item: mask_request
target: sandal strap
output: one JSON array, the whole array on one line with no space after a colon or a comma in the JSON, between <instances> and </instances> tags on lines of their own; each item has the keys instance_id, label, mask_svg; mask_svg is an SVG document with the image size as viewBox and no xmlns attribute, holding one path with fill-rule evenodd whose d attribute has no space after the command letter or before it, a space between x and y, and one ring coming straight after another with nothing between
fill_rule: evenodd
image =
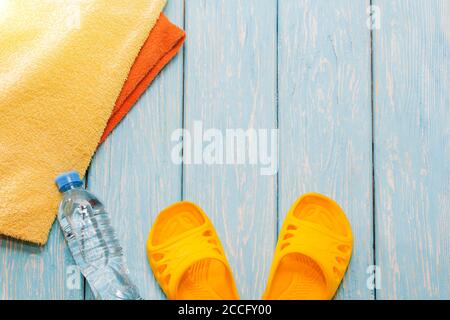
<instances>
[{"instance_id":1,"label":"sandal strap","mask_svg":"<svg viewBox=\"0 0 450 320\"><path fill-rule=\"evenodd\" d=\"M281 239L279 250L279 261L288 254L299 253L309 257L319 265L325 277L328 288L334 292L338 287L350 259L351 255L352 241L351 237L343 237L320 225L290 216L286 220L280 233Z\"/></svg>"},{"instance_id":2,"label":"sandal strap","mask_svg":"<svg viewBox=\"0 0 450 320\"><path fill-rule=\"evenodd\" d=\"M204 259L215 259L220 261L229 267L225 257L224 252L217 235L212 225L208 223L206 223L189 233L178 241L161 247L157 247L152 249L151 259L154 273L164 290L171 295L175 294L180 281L187 269L197 262Z\"/></svg>"}]
</instances>

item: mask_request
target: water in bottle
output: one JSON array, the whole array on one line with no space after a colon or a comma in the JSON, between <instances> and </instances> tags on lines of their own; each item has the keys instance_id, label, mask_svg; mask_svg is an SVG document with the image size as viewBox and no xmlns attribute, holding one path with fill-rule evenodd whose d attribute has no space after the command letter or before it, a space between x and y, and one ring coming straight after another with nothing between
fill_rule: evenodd
<instances>
[{"instance_id":1,"label":"water in bottle","mask_svg":"<svg viewBox=\"0 0 450 320\"><path fill-rule=\"evenodd\" d=\"M110 222L109 216L101 202L93 195L83 188L83 184L77 172L68 172L57 177L55 181L60 191L64 196L59 208L58 219L71 252L75 261L90 285L96 299L107 300L141 300L137 287L132 283L124 260L122 247L120 245Z\"/></svg>"}]
</instances>

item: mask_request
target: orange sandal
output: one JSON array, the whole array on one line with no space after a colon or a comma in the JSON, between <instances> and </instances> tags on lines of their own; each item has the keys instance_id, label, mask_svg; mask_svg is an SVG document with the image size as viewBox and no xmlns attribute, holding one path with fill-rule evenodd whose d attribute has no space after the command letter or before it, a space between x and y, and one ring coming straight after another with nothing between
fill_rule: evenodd
<instances>
[{"instance_id":1,"label":"orange sandal","mask_svg":"<svg viewBox=\"0 0 450 320\"><path fill-rule=\"evenodd\" d=\"M322 195L315 193L308 193L299 198L288 212L280 233L266 290L262 299L271 300L285 299L290 300L324 300L333 298L343 277L349 263L352 251L352 233L350 225L343 211L336 202Z\"/></svg>"},{"instance_id":2,"label":"orange sandal","mask_svg":"<svg viewBox=\"0 0 450 320\"><path fill-rule=\"evenodd\" d=\"M202 209L190 202L179 202L162 211L157 218L150 233L147 243L147 251L151 267L156 278L167 297L174 300L234 300L239 298L230 267L226 259L223 248L212 224Z\"/></svg>"}]
</instances>

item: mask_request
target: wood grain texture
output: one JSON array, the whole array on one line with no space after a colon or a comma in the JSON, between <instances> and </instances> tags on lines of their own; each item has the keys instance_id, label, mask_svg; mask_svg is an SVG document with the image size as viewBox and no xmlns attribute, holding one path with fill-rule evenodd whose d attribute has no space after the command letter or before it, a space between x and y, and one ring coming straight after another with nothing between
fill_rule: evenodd
<instances>
[{"instance_id":1,"label":"wood grain texture","mask_svg":"<svg viewBox=\"0 0 450 320\"><path fill-rule=\"evenodd\" d=\"M450 298L450 92L450 3L446 0L371 0L380 10L380 30L373 30L373 116L371 112L371 34L366 25L369 0L169 0L164 13L178 26L186 25L185 58L182 52L164 69L138 103L95 155L88 176L89 189L105 203L125 252L131 274L145 299L164 299L147 262L145 244L151 225L160 210L182 198L196 202L207 212L216 227L231 265L242 298L259 299L265 287L279 228L292 203L304 192L315 191L332 197L341 205L351 221L355 239L353 257L337 299L373 299L375 293L367 288L367 268L375 260L380 269L381 286L375 297L381 299ZM54 224L46 247L40 247L0 237L0 299L75 299L92 298L89 288L70 289L71 274L73 263L58 224ZM279 127L279 176L262 176L259 165L174 164L171 153L176 143L170 140L173 131L184 126L192 134L195 121L201 121L205 130L213 128L225 134L226 129L270 129ZM374 155L375 185L372 181L372 120L374 124Z\"/></svg>"},{"instance_id":2,"label":"wood grain texture","mask_svg":"<svg viewBox=\"0 0 450 320\"><path fill-rule=\"evenodd\" d=\"M450 101L450 3L445 0L421 1L385 1L375 0L374 4L380 8L381 28L374 32L374 71L376 92L375 101L375 158L376 180L376 260L381 269L381 287L376 295L382 299L425 299L434 298L449 299L450 247Z\"/></svg>"},{"instance_id":3,"label":"wood grain texture","mask_svg":"<svg viewBox=\"0 0 450 320\"><path fill-rule=\"evenodd\" d=\"M21 299L30 300L36 300L65 299L76 300L83 299L84 291L84 286L80 273L76 269L71 255L66 245L60 227L56 221L51 230L47 244L43 247L38 246L11 239L4 238L0 238L0 300Z\"/></svg>"},{"instance_id":4,"label":"wood grain texture","mask_svg":"<svg viewBox=\"0 0 450 320\"><path fill-rule=\"evenodd\" d=\"M215 1L191 0L186 2L186 30L188 37L186 48L185 83L185 126L192 134L195 121L202 121L205 130L214 128L225 134L225 129L276 129L276 0L219 0ZM276 227L276 176L262 176L258 165L238 165L226 164L202 165L194 164L184 166L184 198L198 203L213 221L232 267L241 298L260 299L265 286L275 243Z\"/></svg>"},{"instance_id":5,"label":"wood grain texture","mask_svg":"<svg viewBox=\"0 0 450 320\"><path fill-rule=\"evenodd\" d=\"M354 247L352 260L336 298L372 299L374 294L366 286L367 277L366 268L373 264L372 233L372 179L371 124L370 32L365 24L368 1L341 0L332 2L309 0L285 0L279 2L279 118L280 140L279 203L280 207L279 228L292 204L300 195L312 191L324 194L336 200L346 213L351 223L354 235Z\"/></svg>"},{"instance_id":6,"label":"wood grain texture","mask_svg":"<svg viewBox=\"0 0 450 320\"><path fill-rule=\"evenodd\" d=\"M139 288L142 296L147 299L162 299L164 296L154 278L147 259L146 242L152 223L159 212L172 203L181 200L181 165L174 164L170 157L172 147L170 140L171 133L182 125L183 55L181 51L164 69L139 101L98 151L93 161L89 172L88 183L89 190L103 200L110 215L119 240L123 247L132 278ZM183 26L183 1L169 1L164 11L170 20L178 26ZM86 298L93 298L88 290Z\"/></svg>"}]
</instances>

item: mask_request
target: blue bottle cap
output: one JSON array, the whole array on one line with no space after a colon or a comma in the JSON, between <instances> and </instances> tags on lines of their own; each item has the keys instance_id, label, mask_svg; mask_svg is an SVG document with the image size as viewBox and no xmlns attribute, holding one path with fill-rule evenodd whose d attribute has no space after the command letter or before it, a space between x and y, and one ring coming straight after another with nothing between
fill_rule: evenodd
<instances>
[{"instance_id":1,"label":"blue bottle cap","mask_svg":"<svg viewBox=\"0 0 450 320\"><path fill-rule=\"evenodd\" d=\"M83 183L80 177L78 172L74 171L70 171L62 174L56 177L55 182L60 192L64 192L68 190L70 185L73 185L77 187L81 186Z\"/></svg>"}]
</instances>

